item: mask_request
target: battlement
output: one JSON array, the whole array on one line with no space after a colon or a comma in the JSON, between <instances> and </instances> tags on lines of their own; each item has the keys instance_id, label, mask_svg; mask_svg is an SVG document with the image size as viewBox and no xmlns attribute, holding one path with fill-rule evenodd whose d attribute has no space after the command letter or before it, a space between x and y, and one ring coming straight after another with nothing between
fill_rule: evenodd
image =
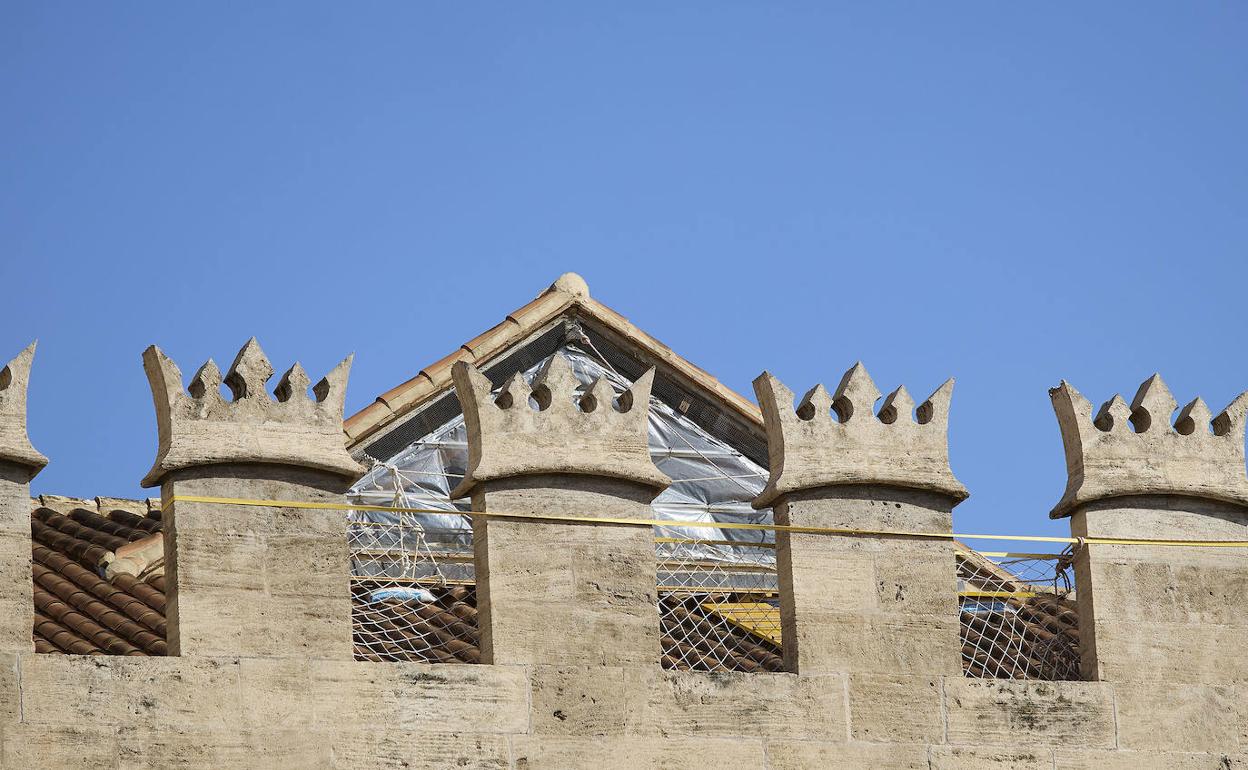
<instances>
[{"instance_id":1,"label":"battlement","mask_svg":"<svg viewBox=\"0 0 1248 770\"><path fill-rule=\"evenodd\" d=\"M32 342L5 366L0 371L0 460L27 467L31 477L37 474L49 461L31 445L27 430L27 392L31 367L37 343Z\"/></svg>"},{"instance_id":2,"label":"battlement","mask_svg":"<svg viewBox=\"0 0 1248 770\"><path fill-rule=\"evenodd\" d=\"M647 438L648 406L655 369L651 368L617 398L611 384L601 377L586 387L578 381L566 359L554 354L530 386L519 372L493 397L491 382L472 365L462 361L454 364L453 375L469 434L469 461L465 478L451 496L466 496L478 482L528 474L562 474L595 475L629 480L661 490L671 481L651 462Z\"/></svg>"},{"instance_id":3,"label":"battlement","mask_svg":"<svg viewBox=\"0 0 1248 770\"><path fill-rule=\"evenodd\" d=\"M1155 374L1141 385L1130 405L1117 393L1092 416L1091 403L1066 381L1049 391L1061 430L1068 471L1066 492L1050 515L1057 518L1070 515L1077 507L1099 499L1135 495L1180 495L1248 505L1248 476L1245 471L1245 416L1248 411L1248 392L1243 393L1215 417L1199 396L1188 403L1171 423L1177 402L1159 375Z\"/></svg>"},{"instance_id":4,"label":"battlement","mask_svg":"<svg viewBox=\"0 0 1248 770\"><path fill-rule=\"evenodd\" d=\"M276 371L254 337L242 347L224 378L211 358L197 372L185 390L178 366L153 344L142 355L157 416L159 442L157 459L142 483L145 487L157 486L169 472L193 466L226 463L269 463L318 469L354 478L363 470L347 453L342 429L344 400L352 357L343 360L313 388L315 399L308 396L309 378L298 361L283 374L271 398L265 387ZM219 391L222 382L231 390L233 400L226 400Z\"/></svg>"},{"instance_id":5,"label":"battlement","mask_svg":"<svg viewBox=\"0 0 1248 770\"><path fill-rule=\"evenodd\" d=\"M882 395L860 361L847 371L831 396L821 383L808 391L794 409L794 393L767 371L753 381L763 416L769 444L770 479L754 505L763 508L785 493L814 487L856 484L880 484L940 492L960 501L968 496L965 487L954 477L948 461L947 427L953 380L946 381L916 409L913 400L903 385L887 395L877 415L873 407Z\"/></svg>"}]
</instances>

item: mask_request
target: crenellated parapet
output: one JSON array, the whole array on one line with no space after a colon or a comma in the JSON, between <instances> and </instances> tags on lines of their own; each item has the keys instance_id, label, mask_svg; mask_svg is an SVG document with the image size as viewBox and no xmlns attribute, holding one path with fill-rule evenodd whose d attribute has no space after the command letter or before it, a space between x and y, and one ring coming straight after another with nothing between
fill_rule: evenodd
<instances>
[{"instance_id":1,"label":"crenellated parapet","mask_svg":"<svg viewBox=\"0 0 1248 770\"><path fill-rule=\"evenodd\" d=\"M33 342L0 370L0 461L11 463L26 469L28 480L37 474L49 461L30 444L27 428L27 393L32 363L37 343Z\"/></svg>"},{"instance_id":2,"label":"crenellated parapet","mask_svg":"<svg viewBox=\"0 0 1248 770\"><path fill-rule=\"evenodd\" d=\"M1090 402L1066 381L1049 391L1061 430L1069 477L1064 495L1050 515L1056 518L1070 515L1079 506L1102 499L1138 495L1178 495L1248 505L1248 476L1245 472L1245 417L1248 412L1248 391L1240 395L1215 417L1199 396L1188 403L1171 423L1177 402L1159 375L1155 374L1141 385L1130 405L1119 395L1114 396L1093 415Z\"/></svg>"},{"instance_id":3,"label":"crenellated parapet","mask_svg":"<svg viewBox=\"0 0 1248 770\"><path fill-rule=\"evenodd\" d=\"M465 479L451 496L466 496L478 483L516 476L540 474L565 474L617 478L662 490L671 481L654 466L649 453L647 420L654 369L648 371L617 399L611 384L601 377L586 387L577 380L566 358L554 354L530 386L522 374L516 373L495 398L489 380L468 362L457 362L452 371L469 435L469 461Z\"/></svg>"},{"instance_id":4,"label":"crenellated parapet","mask_svg":"<svg viewBox=\"0 0 1248 770\"><path fill-rule=\"evenodd\" d=\"M271 398L265 386L276 371L253 337L239 352L224 378L212 359L200 367L185 390L179 367L156 346L148 347L143 357L157 416L159 442L157 460L141 484L146 487L157 486L169 472L196 466L229 463L261 463L301 467L331 472L352 479L364 471L347 452L342 431L344 399L352 358L348 356L312 388L316 398L308 397L310 379L297 361L281 378ZM225 399L219 390L223 382L232 392L232 400Z\"/></svg>"},{"instance_id":5,"label":"crenellated parapet","mask_svg":"<svg viewBox=\"0 0 1248 770\"><path fill-rule=\"evenodd\" d=\"M758 507L769 506L781 495L803 489L860 484L878 484L944 493L958 501L967 498L966 488L955 478L949 466L947 439L948 414L954 380L948 380L917 408L904 385L887 395L877 415L873 407L882 395L863 365L859 362L846 372L832 395L820 384L809 390L794 410L794 393L770 373L764 372L753 383L763 415L769 444L770 476L767 486L754 504Z\"/></svg>"}]
</instances>

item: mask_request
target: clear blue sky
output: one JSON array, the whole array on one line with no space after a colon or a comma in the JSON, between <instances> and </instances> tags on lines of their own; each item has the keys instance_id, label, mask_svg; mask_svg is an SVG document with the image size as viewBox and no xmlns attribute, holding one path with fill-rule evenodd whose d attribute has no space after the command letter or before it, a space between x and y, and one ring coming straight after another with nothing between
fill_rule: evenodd
<instances>
[{"instance_id":1,"label":"clear blue sky","mask_svg":"<svg viewBox=\"0 0 1248 770\"><path fill-rule=\"evenodd\" d=\"M8 2L0 13L0 358L40 338L30 402L31 438L52 462L32 486L37 493L132 495L154 456L156 428L139 354L157 342L190 374L210 355L224 366L254 333L281 371L298 357L315 380L348 351L357 353L347 407L354 411L524 303L566 269L583 273L595 295L742 393L765 367L799 392L863 359L884 392L903 382L919 398L956 375L951 432L952 465L973 496L955 512L958 529L1064 533L1045 516L1065 484L1061 445L1046 390L1065 376L1097 403L1160 370L1181 403L1200 393L1216 412L1248 385L1244 294L1248 268L1248 12L1244 3L956 4L709 3L543 4L137 4Z\"/></svg>"}]
</instances>

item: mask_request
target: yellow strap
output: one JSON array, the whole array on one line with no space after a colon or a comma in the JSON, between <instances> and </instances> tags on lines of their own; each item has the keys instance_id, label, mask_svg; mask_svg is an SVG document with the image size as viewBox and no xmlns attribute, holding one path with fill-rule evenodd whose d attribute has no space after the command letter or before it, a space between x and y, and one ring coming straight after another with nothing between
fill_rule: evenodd
<instances>
[{"instance_id":1,"label":"yellow strap","mask_svg":"<svg viewBox=\"0 0 1248 770\"><path fill-rule=\"evenodd\" d=\"M401 513L456 515L513 520L531 520L544 522L581 523L678 528L742 529L819 535L897 537L939 540L1005 540L1075 544L1232 548L1248 548L1248 541L1216 541L1116 538L1073 538L1069 537L894 531L728 522L685 521L577 516L507 512L450 511L438 509L351 504L344 502L313 502L174 495L162 504L162 512L178 502L325 510L346 510Z\"/></svg>"}]
</instances>

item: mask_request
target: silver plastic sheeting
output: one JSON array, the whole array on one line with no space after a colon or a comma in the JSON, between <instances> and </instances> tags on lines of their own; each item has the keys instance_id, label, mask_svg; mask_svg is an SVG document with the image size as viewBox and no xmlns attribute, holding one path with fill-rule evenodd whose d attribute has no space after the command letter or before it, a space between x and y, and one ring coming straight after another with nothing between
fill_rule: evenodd
<instances>
[{"instance_id":1,"label":"silver plastic sheeting","mask_svg":"<svg viewBox=\"0 0 1248 770\"><path fill-rule=\"evenodd\" d=\"M761 492L767 477L765 470L654 397L650 398L649 445L654 464L673 481L652 503L655 518L674 522L661 533L667 537L721 541L726 544L672 544L662 550L666 555L726 562L758 561L759 549L750 544L775 542L771 531L678 526L680 522L714 522L773 523L771 509L754 510L749 503ZM452 513L470 510L468 499L453 501L448 494L463 478L467 460L466 428L461 414L385 462L376 464L349 492L351 503L442 510ZM471 549L471 520L468 516L367 511L352 511L353 540L370 539L374 550L415 553L460 552ZM621 394L631 383L602 365L597 357L570 343L553 354L566 357L579 381L587 385L602 376ZM524 373L531 383L545 360ZM352 565L365 574L378 574L375 561L370 568ZM765 552L774 562L774 551Z\"/></svg>"}]
</instances>

